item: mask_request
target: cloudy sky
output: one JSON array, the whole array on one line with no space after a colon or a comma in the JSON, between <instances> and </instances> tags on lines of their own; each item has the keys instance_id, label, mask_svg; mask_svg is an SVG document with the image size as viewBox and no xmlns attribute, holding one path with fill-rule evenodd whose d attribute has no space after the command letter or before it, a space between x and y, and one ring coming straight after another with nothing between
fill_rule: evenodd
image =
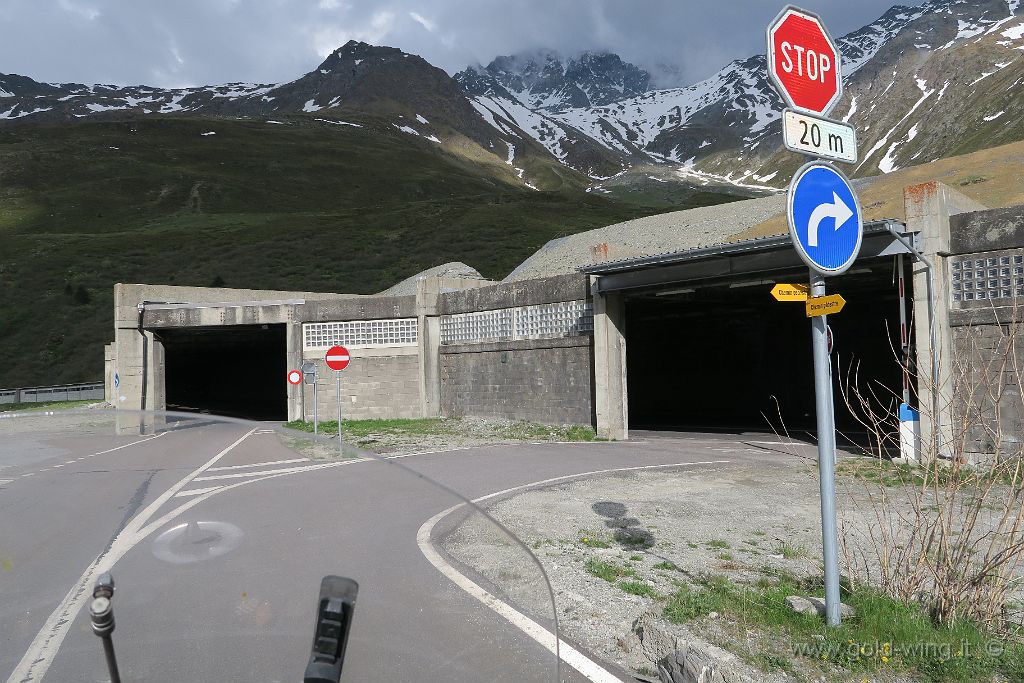
<instances>
[{"instance_id":1,"label":"cloudy sky","mask_svg":"<svg viewBox=\"0 0 1024 683\"><path fill-rule=\"evenodd\" d=\"M609 50L662 76L664 85L683 85L704 78L732 59L764 51L764 26L786 3L775 0L0 0L0 72L27 75L41 81L186 86L239 81L268 83L288 81L313 69L325 56L350 39L398 47L419 55L452 73L472 63L487 63L496 55L548 47L570 55L582 50ZM876 19L896 0L803 0L800 5L820 13L835 36L842 35ZM919 4L920 0L902 0L902 4Z\"/></svg>"}]
</instances>

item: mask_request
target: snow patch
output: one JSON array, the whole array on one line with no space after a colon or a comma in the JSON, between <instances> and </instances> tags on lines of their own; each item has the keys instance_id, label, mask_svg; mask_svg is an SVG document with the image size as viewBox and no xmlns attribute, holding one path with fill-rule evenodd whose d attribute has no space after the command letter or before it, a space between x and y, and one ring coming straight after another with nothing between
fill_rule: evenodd
<instances>
[{"instance_id":1,"label":"snow patch","mask_svg":"<svg viewBox=\"0 0 1024 683\"><path fill-rule=\"evenodd\" d=\"M849 121L854 114L856 113L857 109L857 96L853 96L851 100L851 106L849 112L844 116L842 120L844 123Z\"/></svg>"},{"instance_id":2,"label":"snow patch","mask_svg":"<svg viewBox=\"0 0 1024 683\"><path fill-rule=\"evenodd\" d=\"M1024 23L1021 24L1006 30L1001 35L1012 40L1017 40L1024 37Z\"/></svg>"},{"instance_id":3,"label":"snow patch","mask_svg":"<svg viewBox=\"0 0 1024 683\"><path fill-rule=\"evenodd\" d=\"M127 106L106 105L95 103L88 103L85 107L95 114L103 111L122 110L127 109Z\"/></svg>"},{"instance_id":4,"label":"snow patch","mask_svg":"<svg viewBox=\"0 0 1024 683\"><path fill-rule=\"evenodd\" d=\"M216 135L216 132L214 131L207 131L209 132L205 132L201 133L201 136L211 136Z\"/></svg>"},{"instance_id":5,"label":"snow patch","mask_svg":"<svg viewBox=\"0 0 1024 683\"><path fill-rule=\"evenodd\" d=\"M360 124L356 124L340 120L331 120L320 118L316 118L313 120L334 125L339 125L350 126L359 128L364 127Z\"/></svg>"},{"instance_id":6,"label":"snow patch","mask_svg":"<svg viewBox=\"0 0 1024 683\"><path fill-rule=\"evenodd\" d=\"M270 124L285 125L284 122L273 120L267 120L266 123Z\"/></svg>"},{"instance_id":7,"label":"snow patch","mask_svg":"<svg viewBox=\"0 0 1024 683\"><path fill-rule=\"evenodd\" d=\"M989 116L983 117L983 121L989 122L997 119L1005 113L1005 111L1001 111L997 113Z\"/></svg>"},{"instance_id":8,"label":"snow patch","mask_svg":"<svg viewBox=\"0 0 1024 683\"><path fill-rule=\"evenodd\" d=\"M428 135L430 136L426 136L426 139L441 145L441 140L440 140L434 135Z\"/></svg>"},{"instance_id":9,"label":"snow patch","mask_svg":"<svg viewBox=\"0 0 1024 683\"><path fill-rule=\"evenodd\" d=\"M395 128L403 132L420 137L420 133L414 129L408 126L400 126L396 124L392 124Z\"/></svg>"},{"instance_id":10,"label":"snow patch","mask_svg":"<svg viewBox=\"0 0 1024 683\"><path fill-rule=\"evenodd\" d=\"M415 118L418 121L422 124L429 124L429 122L426 118L419 114L416 114Z\"/></svg>"},{"instance_id":11,"label":"snow patch","mask_svg":"<svg viewBox=\"0 0 1024 683\"><path fill-rule=\"evenodd\" d=\"M303 109L304 112L314 112L318 111L323 108L315 104L315 100L311 99L304 104Z\"/></svg>"}]
</instances>

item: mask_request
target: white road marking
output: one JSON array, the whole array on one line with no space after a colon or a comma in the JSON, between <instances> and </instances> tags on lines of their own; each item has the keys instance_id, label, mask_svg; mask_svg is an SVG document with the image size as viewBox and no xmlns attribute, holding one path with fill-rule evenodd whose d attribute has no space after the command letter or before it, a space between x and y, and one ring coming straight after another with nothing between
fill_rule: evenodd
<instances>
[{"instance_id":1,"label":"white road marking","mask_svg":"<svg viewBox=\"0 0 1024 683\"><path fill-rule=\"evenodd\" d=\"M417 543L426 559L440 572L459 587L504 618L539 644L594 683L621 683L621 679L611 673L568 643L552 634L549 630L491 594L447 563L433 547L430 541L432 530L441 519L466 504L461 502L439 513L425 522L417 532ZM618 472L637 471L662 468L728 463L728 460L719 460L607 469L552 478L513 487L474 499L474 504L516 491L562 481L594 475Z\"/></svg>"},{"instance_id":2,"label":"white road marking","mask_svg":"<svg viewBox=\"0 0 1024 683\"><path fill-rule=\"evenodd\" d=\"M161 497L133 519L114 540L106 552L98 556L49 617L8 679L6 683L25 683L29 681L41 681L57 653L72 623L88 598L90 588L99 574L110 570L121 557L156 530L193 507L217 494L264 480L302 472L336 467L377 460L377 458L358 458L275 471L250 473L253 478L227 485L219 486L200 494L142 528L138 528L165 502L190 483L198 480L197 475L206 470L256 430L251 430L212 459L170 488ZM381 459L398 459L421 455L470 450L477 447L467 446L387 456ZM164 432L155 436L95 454L99 455L157 438L169 432ZM625 469L648 469L642 467ZM572 648L566 644L562 648Z\"/></svg>"},{"instance_id":3,"label":"white road marking","mask_svg":"<svg viewBox=\"0 0 1024 683\"><path fill-rule=\"evenodd\" d=\"M200 495L212 491L219 490L222 486L214 486L205 488L188 490L179 492L174 497L187 497L196 495Z\"/></svg>"},{"instance_id":4,"label":"white road marking","mask_svg":"<svg viewBox=\"0 0 1024 683\"><path fill-rule=\"evenodd\" d=\"M2 486L13 481L13 479L0 479L0 486Z\"/></svg>"},{"instance_id":5,"label":"white road marking","mask_svg":"<svg viewBox=\"0 0 1024 683\"><path fill-rule=\"evenodd\" d=\"M30 472L20 475L23 477L27 477L32 476L36 473L34 472Z\"/></svg>"},{"instance_id":6,"label":"white road marking","mask_svg":"<svg viewBox=\"0 0 1024 683\"><path fill-rule=\"evenodd\" d=\"M267 470L252 472L244 472L197 477L195 481L199 482L250 477L259 475L298 472L310 469L318 469L328 465L332 465L337 464L332 462L321 465L314 465L302 467L283 468L274 470ZM361 461L365 459L358 459Z\"/></svg>"},{"instance_id":7,"label":"white road marking","mask_svg":"<svg viewBox=\"0 0 1024 683\"><path fill-rule=\"evenodd\" d=\"M55 657L74 620L90 595L90 589L97 576L110 568L133 547L143 540L155 528L151 525L142 530L143 525L163 505L204 471L213 465L254 432L255 428L248 432L208 461L169 488L141 512L135 516L115 538L107 550L100 554L86 570L49 617L8 679L8 683L18 683L41 680ZM196 497L192 502L198 502L203 497Z\"/></svg>"},{"instance_id":8,"label":"white road marking","mask_svg":"<svg viewBox=\"0 0 1024 683\"><path fill-rule=\"evenodd\" d=\"M289 464L299 462L305 462L309 460L308 458L296 458L298 459L293 459L270 461L258 463L228 466L213 467L208 469L209 472L231 470L260 467L274 465ZM255 432L258 434L261 432Z\"/></svg>"}]
</instances>

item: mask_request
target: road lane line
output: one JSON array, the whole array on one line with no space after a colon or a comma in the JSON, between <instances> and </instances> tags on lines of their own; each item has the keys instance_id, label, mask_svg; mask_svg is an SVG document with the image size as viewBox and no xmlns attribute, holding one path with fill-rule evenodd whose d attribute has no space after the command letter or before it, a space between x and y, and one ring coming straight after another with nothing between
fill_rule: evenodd
<instances>
[{"instance_id":1,"label":"road lane line","mask_svg":"<svg viewBox=\"0 0 1024 683\"><path fill-rule=\"evenodd\" d=\"M205 488L182 491L176 494L175 493L175 497L187 497L196 495L200 495L212 491L219 490L222 486L214 486Z\"/></svg>"},{"instance_id":2,"label":"road lane line","mask_svg":"<svg viewBox=\"0 0 1024 683\"><path fill-rule=\"evenodd\" d=\"M90 595L91 586L100 574L108 570L133 547L146 537L138 532L142 526L163 504L195 479L198 475L217 462L254 432L255 427L208 461L173 485L130 521L114 539L108 548L95 559L49 617L8 679L7 683L23 683L42 679L56 655L73 622Z\"/></svg>"},{"instance_id":3,"label":"road lane line","mask_svg":"<svg viewBox=\"0 0 1024 683\"><path fill-rule=\"evenodd\" d=\"M434 548L429 539L434 527L443 518L466 504L460 503L439 513L425 522L417 532L417 543L425 558L441 573L459 587L504 618L553 654L594 683L621 683L621 679L560 638L556 638L554 634L507 603L494 596L450 565ZM505 489L471 500L475 504L513 492L557 482L601 474L700 465L729 463L729 460L717 460L607 469L556 477ZM481 510L486 517L496 523L487 513Z\"/></svg>"},{"instance_id":4,"label":"road lane line","mask_svg":"<svg viewBox=\"0 0 1024 683\"><path fill-rule=\"evenodd\" d=\"M309 460L308 458L295 458L297 459L292 459L272 461L258 463L229 466L222 466L209 468L207 471L211 472L218 471L232 470L265 466L288 464L299 462L305 462Z\"/></svg>"}]
</instances>

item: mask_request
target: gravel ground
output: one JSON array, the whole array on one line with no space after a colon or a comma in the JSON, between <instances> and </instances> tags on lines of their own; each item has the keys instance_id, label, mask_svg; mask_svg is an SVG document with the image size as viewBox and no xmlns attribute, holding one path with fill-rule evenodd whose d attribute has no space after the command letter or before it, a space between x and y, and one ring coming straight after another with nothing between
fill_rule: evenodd
<instances>
[{"instance_id":1,"label":"gravel ground","mask_svg":"<svg viewBox=\"0 0 1024 683\"><path fill-rule=\"evenodd\" d=\"M564 636L630 672L651 676L663 652L653 652L634 634L638 622L729 657L715 646L747 655L747 663L736 659L730 666L757 681L797 681L781 671L770 673L749 667L750 654L770 650L785 654L800 680L898 681L889 674L856 675L792 654L792 643L770 641L770 637L714 614L678 626L662 618L663 600L628 593L619 586L623 580L645 585L661 597L675 593L678 581L695 580L703 575L723 575L738 583L749 583L771 571L782 570L800 577L821 577L820 509L816 468L805 460L782 456L766 462L743 461L667 471L634 473L584 480L523 493L494 504L488 511L532 548L549 576L556 598L560 626ZM509 583L529 583L525 578L511 580L501 572L513 565L526 577L521 552L498 550L476 524L457 529L444 544L449 554L504 590ZM869 524L873 519L861 485L846 486L841 479L837 498L842 520L848 524ZM613 564L631 573L610 583L587 570L594 560ZM535 586L514 596L526 610L544 612Z\"/></svg>"}]
</instances>

